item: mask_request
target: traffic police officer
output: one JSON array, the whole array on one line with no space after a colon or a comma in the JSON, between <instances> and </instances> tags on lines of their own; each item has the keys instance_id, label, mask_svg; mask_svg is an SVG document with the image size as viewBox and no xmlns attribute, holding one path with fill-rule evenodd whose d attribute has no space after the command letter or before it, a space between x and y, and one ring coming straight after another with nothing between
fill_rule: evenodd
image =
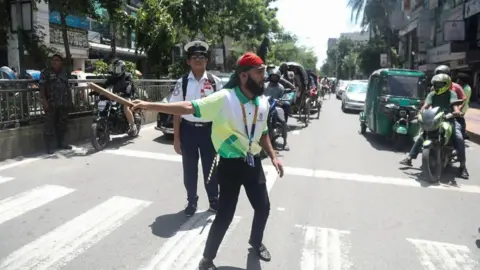
<instances>
[{"instance_id":1,"label":"traffic police officer","mask_svg":"<svg viewBox=\"0 0 480 270\"><path fill-rule=\"evenodd\" d=\"M46 147L48 153L52 155L55 142L59 149L71 149L71 147L65 143L65 137L67 129L68 114L72 104L72 97L69 84L68 82L69 76L63 66L63 57L59 54L54 54L51 58L51 67L46 69L41 72L39 83L39 89L45 113L44 132Z\"/></svg>"},{"instance_id":2,"label":"traffic police officer","mask_svg":"<svg viewBox=\"0 0 480 270\"><path fill-rule=\"evenodd\" d=\"M205 98L193 100L188 102L164 103L151 103L138 100L134 101L135 105L133 109L141 108L176 115L194 114L194 115L213 122L211 137L216 150L220 156L217 172L218 181L220 187L219 208L210 230L201 262L199 266L200 270L212 270L217 269L213 263L220 245L233 218L242 184L249 200L254 210L254 215L249 243L261 260L271 261L271 255L263 243L263 236L270 209L270 205L262 163L259 156L262 149L267 153L281 177L283 176L283 165L277 158L270 142L267 125L267 118L269 107L268 98L263 95L265 66L261 58L252 53L246 53L238 60L236 71L224 89Z\"/></svg>"},{"instance_id":3,"label":"traffic police officer","mask_svg":"<svg viewBox=\"0 0 480 270\"><path fill-rule=\"evenodd\" d=\"M200 154L206 190L209 198L210 211L217 211L218 207L218 186L215 175L207 182L216 153L210 137L212 129L212 125L211 121L199 118L190 114L181 116L174 115L174 148L177 153L182 155L184 182L187 193L187 197L188 203L185 209L186 216L192 216L197 210L198 197L197 192L199 151ZM201 41L192 41L185 45L185 49L188 57L187 62L192 71L178 80L177 82L170 102L189 101L203 98L222 88L221 82L219 78L211 74L206 72L208 44Z\"/></svg>"}]
</instances>

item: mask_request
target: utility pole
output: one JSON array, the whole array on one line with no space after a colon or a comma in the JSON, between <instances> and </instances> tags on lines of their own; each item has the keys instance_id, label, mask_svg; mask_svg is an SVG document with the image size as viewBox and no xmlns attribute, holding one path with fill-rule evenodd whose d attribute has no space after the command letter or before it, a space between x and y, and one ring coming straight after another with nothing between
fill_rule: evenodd
<instances>
[{"instance_id":1,"label":"utility pole","mask_svg":"<svg viewBox=\"0 0 480 270\"><path fill-rule=\"evenodd\" d=\"M15 17L16 22L15 22L17 27L16 31L17 31L18 48L19 54L19 70L18 70L20 79L25 77L24 60L24 53L23 26L22 7L21 0L17 0L15 4L16 18Z\"/></svg>"}]
</instances>

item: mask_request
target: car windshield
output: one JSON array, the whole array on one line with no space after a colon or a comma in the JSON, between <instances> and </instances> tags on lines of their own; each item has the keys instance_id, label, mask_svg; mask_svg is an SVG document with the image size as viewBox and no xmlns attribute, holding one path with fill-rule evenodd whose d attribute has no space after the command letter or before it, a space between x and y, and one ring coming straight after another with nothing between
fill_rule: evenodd
<instances>
[{"instance_id":1,"label":"car windshield","mask_svg":"<svg viewBox=\"0 0 480 270\"><path fill-rule=\"evenodd\" d=\"M416 98L425 96L426 86L425 81L422 77L404 76L389 76L387 79L388 89L382 89L386 94L395 96L412 97Z\"/></svg>"},{"instance_id":2,"label":"car windshield","mask_svg":"<svg viewBox=\"0 0 480 270\"><path fill-rule=\"evenodd\" d=\"M367 84L365 83L351 83L350 85L349 83L348 90L346 90L350 93L366 93L367 89Z\"/></svg>"}]
</instances>

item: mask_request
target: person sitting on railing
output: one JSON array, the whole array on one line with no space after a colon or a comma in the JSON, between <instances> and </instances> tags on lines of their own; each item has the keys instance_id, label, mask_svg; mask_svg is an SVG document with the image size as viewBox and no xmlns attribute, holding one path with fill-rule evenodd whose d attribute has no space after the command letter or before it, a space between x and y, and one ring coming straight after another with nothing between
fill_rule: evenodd
<instances>
[{"instance_id":1,"label":"person sitting on railing","mask_svg":"<svg viewBox=\"0 0 480 270\"><path fill-rule=\"evenodd\" d=\"M41 71L39 83L40 93L45 113L44 131L45 135L46 149L49 154L52 154L54 149L52 142L56 136L58 147L62 149L71 149L71 146L67 145L64 140L67 130L67 125L69 109L73 106L70 88L68 80L69 76L63 66L63 57L59 54L54 54L51 58L51 67Z\"/></svg>"},{"instance_id":2,"label":"person sitting on railing","mask_svg":"<svg viewBox=\"0 0 480 270\"><path fill-rule=\"evenodd\" d=\"M135 87L133 83L133 74L126 72L126 65L124 61L115 58L110 67L110 72L112 76L108 77L104 85L104 88L109 88L107 87L113 86L113 92L130 101L134 96L136 91ZM132 112L129 106L123 106L124 113L126 117L129 124L129 129L128 133L136 133L136 126L134 122L134 117Z\"/></svg>"}]
</instances>

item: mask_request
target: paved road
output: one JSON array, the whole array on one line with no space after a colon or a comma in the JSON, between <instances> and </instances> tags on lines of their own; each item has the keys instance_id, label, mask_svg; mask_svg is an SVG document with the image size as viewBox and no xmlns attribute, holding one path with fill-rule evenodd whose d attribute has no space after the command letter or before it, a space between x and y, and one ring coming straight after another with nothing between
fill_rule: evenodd
<instances>
[{"instance_id":1,"label":"paved road","mask_svg":"<svg viewBox=\"0 0 480 270\"><path fill-rule=\"evenodd\" d=\"M480 203L480 168L474 166L480 158L478 145L471 145L467 151L472 180L458 180L459 187L437 186L424 187L417 181L418 169L400 170L397 162L404 153L394 153L372 136L358 135L358 115L341 113L339 100L327 100L319 120L313 120L309 128L292 131L290 137L291 151L281 153L288 172L284 178L278 180L269 165L265 163L271 198L271 214L264 243L271 249L273 260L269 263L261 263L249 254L247 241L252 217L252 212L245 195L241 195L234 222L216 261L220 269L313 270L365 269L394 270L442 269L455 270L479 269L479 251L476 245L480 223L475 210ZM212 217L207 213L200 213L188 220L182 213L185 202L180 159L159 132L151 128L142 131L141 137L132 142L116 140L116 147L100 153L91 154L84 149L59 153L54 156L0 164L0 269L57 269L63 267L74 270L101 269L196 269ZM200 207L206 208L205 191L200 187Z\"/></svg>"}]
</instances>

